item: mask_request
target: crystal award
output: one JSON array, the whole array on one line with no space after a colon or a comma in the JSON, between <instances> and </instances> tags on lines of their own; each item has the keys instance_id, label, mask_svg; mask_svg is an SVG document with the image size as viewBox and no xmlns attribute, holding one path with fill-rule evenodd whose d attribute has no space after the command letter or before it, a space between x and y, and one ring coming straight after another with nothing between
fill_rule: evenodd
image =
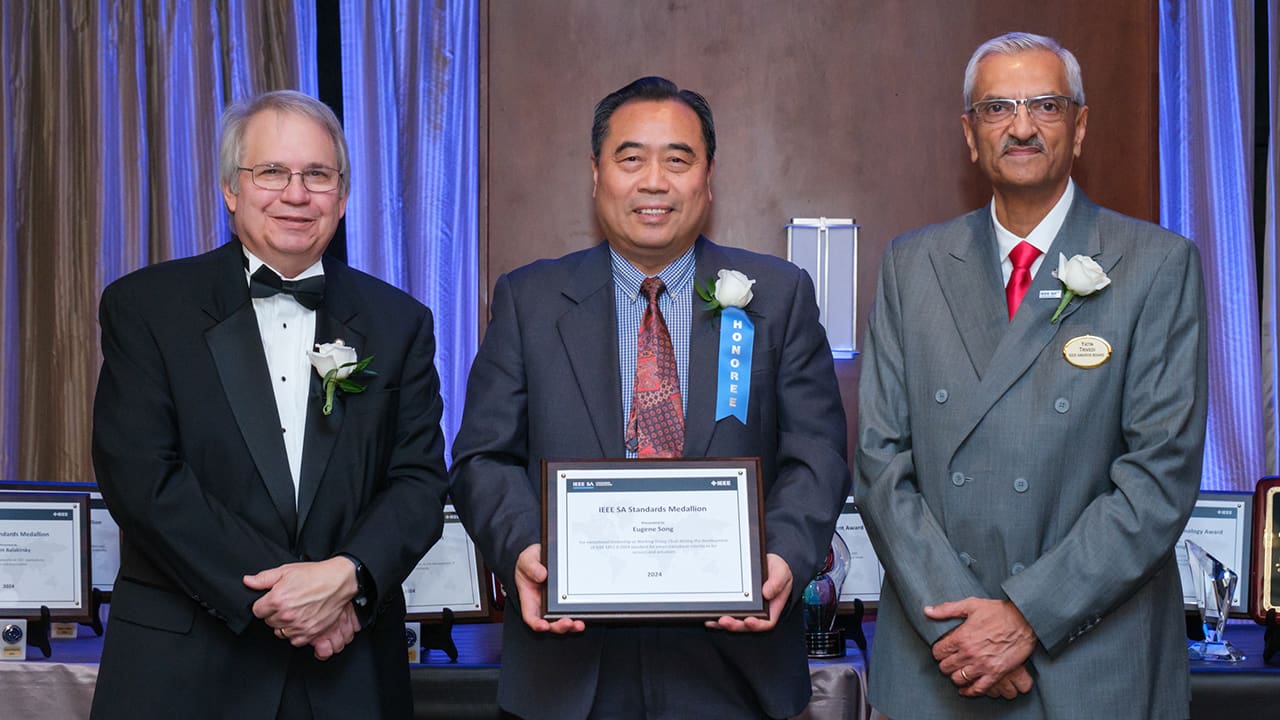
<instances>
[{"instance_id":1,"label":"crystal award","mask_svg":"<svg viewBox=\"0 0 1280 720\"><path fill-rule=\"evenodd\" d=\"M1223 639L1230 607L1238 580L1238 574L1191 540L1185 541L1197 605L1204 634L1204 640L1188 640L1189 658L1195 660L1236 663L1245 659L1245 655L1229 642Z\"/></svg>"}]
</instances>

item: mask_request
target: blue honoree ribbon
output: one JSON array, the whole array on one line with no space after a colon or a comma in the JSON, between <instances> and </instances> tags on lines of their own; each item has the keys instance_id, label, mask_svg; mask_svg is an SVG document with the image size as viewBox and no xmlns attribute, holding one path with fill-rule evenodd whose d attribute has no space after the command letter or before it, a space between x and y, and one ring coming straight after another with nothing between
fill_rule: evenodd
<instances>
[{"instance_id":1,"label":"blue honoree ribbon","mask_svg":"<svg viewBox=\"0 0 1280 720\"><path fill-rule=\"evenodd\" d=\"M741 308L730 307L722 309L719 353L716 422L732 415L745 425L749 400L754 332L754 326Z\"/></svg>"}]
</instances>

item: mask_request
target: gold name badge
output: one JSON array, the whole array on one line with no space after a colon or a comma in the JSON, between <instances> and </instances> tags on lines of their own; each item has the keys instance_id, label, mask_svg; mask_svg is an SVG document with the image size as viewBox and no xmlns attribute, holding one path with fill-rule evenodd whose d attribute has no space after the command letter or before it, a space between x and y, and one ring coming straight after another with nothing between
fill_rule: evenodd
<instances>
[{"instance_id":1,"label":"gold name badge","mask_svg":"<svg viewBox=\"0 0 1280 720\"><path fill-rule=\"evenodd\" d=\"M1099 336L1085 335L1069 339L1063 347L1063 355L1067 362L1076 367L1086 369L1098 367L1108 361L1112 353L1112 348L1108 342Z\"/></svg>"}]
</instances>

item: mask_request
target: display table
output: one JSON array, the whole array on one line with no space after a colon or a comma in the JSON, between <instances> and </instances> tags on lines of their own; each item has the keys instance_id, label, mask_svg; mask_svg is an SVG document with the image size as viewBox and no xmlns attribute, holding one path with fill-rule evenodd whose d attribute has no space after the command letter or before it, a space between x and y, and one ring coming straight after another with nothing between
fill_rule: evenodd
<instances>
[{"instance_id":1,"label":"display table","mask_svg":"<svg viewBox=\"0 0 1280 720\"><path fill-rule=\"evenodd\" d=\"M452 665L443 651L423 652L423 663L410 666L411 679L415 702L415 717L419 720L494 720L501 717L496 700L501 650L501 626L496 624L459 625L454 628L454 638L458 651L458 662ZM848 655L844 658L810 661L813 695L809 707L794 720L867 720L869 708L866 704L866 663L857 648L848 643Z\"/></svg>"},{"instance_id":2,"label":"display table","mask_svg":"<svg viewBox=\"0 0 1280 720\"><path fill-rule=\"evenodd\" d=\"M414 703L417 720L495 720L502 717L496 702L501 650L501 627L496 624L456 625L453 635L459 654L458 663L451 663L443 650L425 652L422 663L409 666ZM53 657L45 659L37 648L29 648L27 662L0 662L0 683L7 707L3 716L33 720L67 720L88 718L103 640L82 626L77 640L52 640ZM848 658L811 661L814 690L813 702L797 720L867 720L865 701L866 665L857 649L850 646Z\"/></svg>"},{"instance_id":3,"label":"display table","mask_svg":"<svg viewBox=\"0 0 1280 720\"><path fill-rule=\"evenodd\" d=\"M1191 662L1191 680L1192 694L1191 715L1192 719L1232 718L1247 719L1280 718L1280 667L1263 664L1264 627L1247 621L1232 621L1224 635L1248 657L1238 665L1198 661Z\"/></svg>"},{"instance_id":4,"label":"display table","mask_svg":"<svg viewBox=\"0 0 1280 720\"><path fill-rule=\"evenodd\" d=\"M496 625L458 625L453 632L460 660L452 664L441 650L424 653L424 663L409 666L417 718L447 720L494 720L501 717L495 702L501 650L501 628ZM38 649L29 648L27 662L0 662L0 683L5 699L5 716L30 720L69 720L88 717L102 641L83 627L77 640L53 640L53 657L45 660ZM1239 665L1193 662L1191 668L1192 718L1212 720L1280 717L1280 668L1262 664L1263 628L1250 623L1233 624L1227 634L1249 657ZM800 720L866 720L866 663L857 649L850 646L848 657L836 660L814 660L810 664L814 696Z\"/></svg>"}]
</instances>

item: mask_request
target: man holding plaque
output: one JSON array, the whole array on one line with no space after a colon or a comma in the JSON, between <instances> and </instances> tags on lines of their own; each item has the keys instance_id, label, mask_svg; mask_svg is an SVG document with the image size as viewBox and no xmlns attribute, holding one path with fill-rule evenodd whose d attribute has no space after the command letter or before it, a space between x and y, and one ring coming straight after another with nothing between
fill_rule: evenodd
<instances>
[{"instance_id":1,"label":"man holding plaque","mask_svg":"<svg viewBox=\"0 0 1280 720\"><path fill-rule=\"evenodd\" d=\"M412 715L400 584L442 531L442 501L447 488L431 313L413 297L323 255L345 210L350 175L346 143L338 120L325 105L298 92L277 91L234 105L224 113L220 151L221 188L236 238L210 253L140 269L107 287L101 301L103 363L95 404L93 456L101 491L125 538L93 707L94 718L404 718Z\"/></svg>"},{"instance_id":2,"label":"man holding plaque","mask_svg":"<svg viewBox=\"0 0 1280 720\"><path fill-rule=\"evenodd\" d=\"M855 495L885 573L871 665L870 700L886 716L968 718L1187 717L1190 698L1183 604L1173 548L1197 500L1206 420L1206 313L1198 252L1192 243L1157 226L1113 213L1091 203L1069 177L1073 160L1081 152L1088 117L1078 62L1048 37L1013 32L989 41L976 50L965 74L963 128L972 158L994 186L991 206L899 238L886 250L863 354Z\"/></svg>"},{"instance_id":3,"label":"man holding plaque","mask_svg":"<svg viewBox=\"0 0 1280 720\"><path fill-rule=\"evenodd\" d=\"M595 208L606 242L558 259L535 263L499 278L494 291L489 328L470 375L464 420L453 449L452 492L461 518L508 592L499 703L522 718L787 717L802 711L811 690L797 600L825 557L848 485L845 421L829 348L818 317L813 286L804 272L779 259L718 245L699 235L709 213L716 137L711 112L703 96L650 76L614 92L598 103L591 137ZM627 623L544 617L541 594L548 579L541 557L543 459L760 457L767 571L762 593L768 617ZM751 326L745 353L721 360L721 331L730 320ZM716 307L706 310L695 289L715 279ZM751 372L732 364L748 361Z\"/></svg>"}]
</instances>

